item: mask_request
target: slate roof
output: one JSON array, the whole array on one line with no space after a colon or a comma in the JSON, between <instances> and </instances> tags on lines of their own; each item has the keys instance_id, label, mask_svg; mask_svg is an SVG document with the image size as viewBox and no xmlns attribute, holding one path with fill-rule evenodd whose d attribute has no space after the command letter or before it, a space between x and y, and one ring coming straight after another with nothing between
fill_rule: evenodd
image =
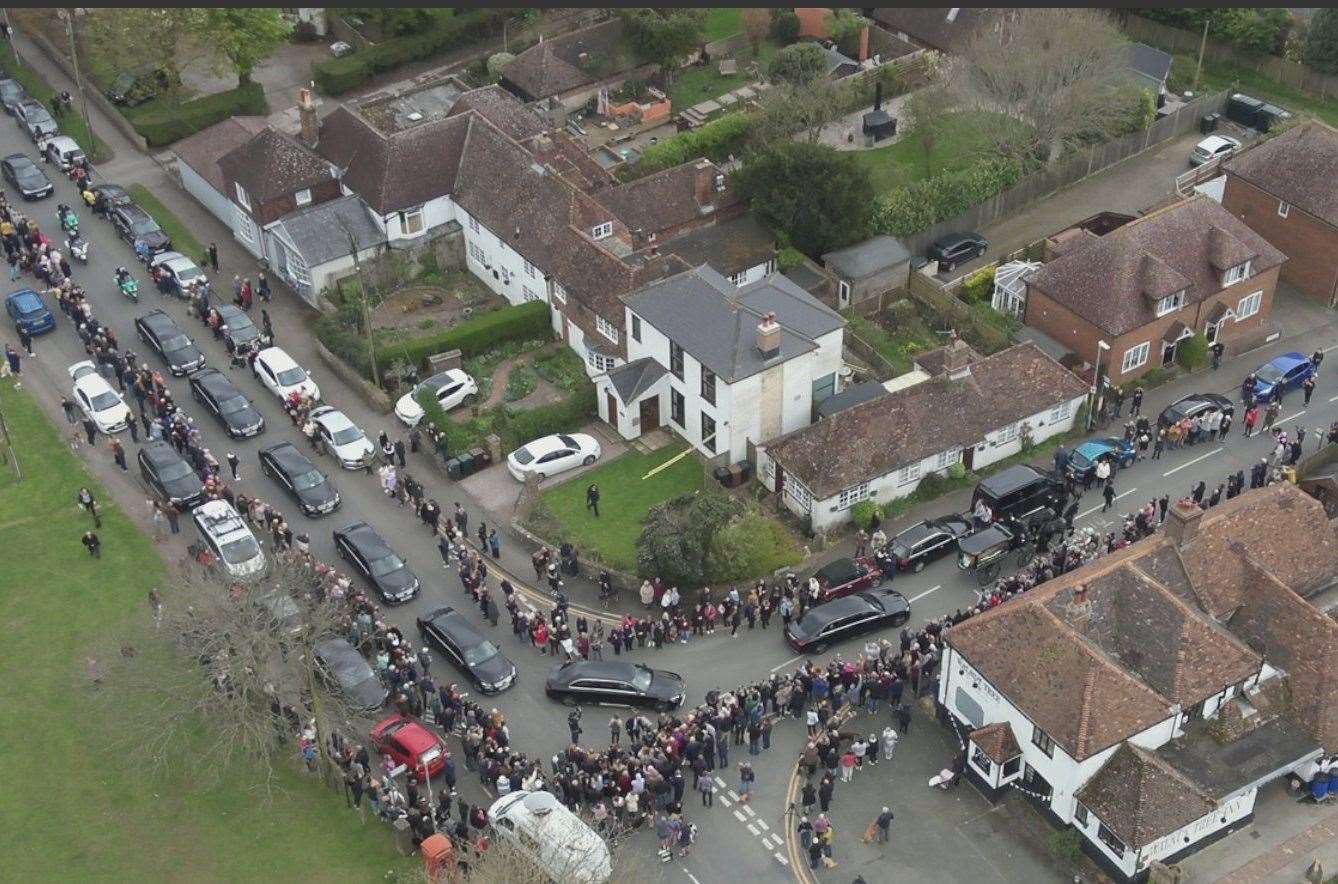
<instances>
[{"instance_id":1,"label":"slate roof","mask_svg":"<svg viewBox=\"0 0 1338 884\"><path fill-rule=\"evenodd\" d=\"M1127 62L1129 68L1159 82L1164 82L1169 75L1172 63L1172 56L1161 50L1140 42L1131 42L1126 45Z\"/></svg>"},{"instance_id":2,"label":"slate roof","mask_svg":"<svg viewBox=\"0 0 1338 884\"><path fill-rule=\"evenodd\" d=\"M1338 190L1331 183L1338 180L1338 130L1316 121L1307 121L1228 160L1224 169L1277 198L1322 220L1332 226L1338 227Z\"/></svg>"},{"instance_id":3,"label":"slate roof","mask_svg":"<svg viewBox=\"0 0 1338 884\"><path fill-rule=\"evenodd\" d=\"M1074 796L1128 846L1137 849L1175 831L1215 810L1217 804L1189 779L1155 754L1125 742Z\"/></svg>"},{"instance_id":4,"label":"slate roof","mask_svg":"<svg viewBox=\"0 0 1338 884\"><path fill-rule=\"evenodd\" d=\"M1041 267L1029 280L1029 285L1112 335L1121 335L1154 321L1156 300L1184 289L1186 306L1203 301L1222 290L1222 262L1252 260L1251 275L1256 275L1283 264L1285 256L1215 201L1201 194L1131 222L1099 238L1092 239Z\"/></svg>"},{"instance_id":5,"label":"slate roof","mask_svg":"<svg viewBox=\"0 0 1338 884\"><path fill-rule=\"evenodd\" d=\"M230 199L225 178L219 166L220 159L249 141L268 126L266 118L257 116L235 116L220 122L177 142L172 148L172 152L186 165L192 169L221 194Z\"/></svg>"},{"instance_id":6,"label":"slate roof","mask_svg":"<svg viewBox=\"0 0 1338 884\"><path fill-rule=\"evenodd\" d=\"M300 208L280 219L277 223L282 232L296 247L309 267L315 267L332 260L350 255L348 235L340 221L342 219L354 235L359 251L384 243L387 238L370 216L361 198L356 195L347 195L326 202Z\"/></svg>"},{"instance_id":7,"label":"slate roof","mask_svg":"<svg viewBox=\"0 0 1338 884\"><path fill-rule=\"evenodd\" d=\"M771 457L806 485L816 498L826 498L847 487L878 478L904 466L952 448L978 444L986 434L1083 395L1087 385L1032 343L1021 343L970 365L970 377L955 381L944 376L920 383L853 407L772 441L766 447Z\"/></svg>"},{"instance_id":8,"label":"slate roof","mask_svg":"<svg viewBox=\"0 0 1338 884\"><path fill-rule=\"evenodd\" d=\"M560 94L595 82L595 78L580 67L580 55L587 52L591 59L610 61L621 58L624 30L623 22L619 17L587 28L544 40L521 53L502 70L502 80L513 85L532 101ZM607 75L615 74L618 70L608 70Z\"/></svg>"},{"instance_id":9,"label":"slate roof","mask_svg":"<svg viewBox=\"0 0 1338 884\"><path fill-rule=\"evenodd\" d=\"M822 401L817 407L817 413L820 418L825 418L856 405L879 398L888 394L888 390L880 383L876 381L866 381L860 383L844 387L840 392L830 396Z\"/></svg>"},{"instance_id":10,"label":"slate roof","mask_svg":"<svg viewBox=\"0 0 1338 884\"><path fill-rule=\"evenodd\" d=\"M784 277L776 274L738 289L713 268L705 265L658 281L622 299L629 308L713 372L722 381L730 384L816 348L816 339L845 326L842 317ZM764 314L774 312L781 329L780 355L765 360L756 346L756 329Z\"/></svg>"},{"instance_id":11,"label":"slate roof","mask_svg":"<svg viewBox=\"0 0 1338 884\"><path fill-rule=\"evenodd\" d=\"M1010 725L1003 722L989 724L970 733L970 740L983 751L990 760L1001 765L1018 756L1021 751Z\"/></svg>"},{"instance_id":12,"label":"slate roof","mask_svg":"<svg viewBox=\"0 0 1338 884\"><path fill-rule=\"evenodd\" d=\"M650 388L661 378L667 374L667 370L657 361L650 357L643 357L626 363L611 370L606 374L620 399L625 405L634 403L640 395Z\"/></svg>"},{"instance_id":13,"label":"slate roof","mask_svg":"<svg viewBox=\"0 0 1338 884\"><path fill-rule=\"evenodd\" d=\"M749 213L696 230L659 243L661 253L677 255L692 267L707 264L723 275L729 276L774 259L777 254L774 234Z\"/></svg>"},{"instance_id":14,"label":"slate roof","mask_svg":"<svg viewBox=\"0 0 1338 884\"><path fill-rule=\"evenodd\" d=\"M718 193L714 188L714 177L724 171L708 160L700 160L679 165L624 184L598 191L595 195L596 200L633 231L640 229L644 235L660 234L671 228L696 221L738 203L739 199L731 187L727 175L725 190Z\"/></svg>"},{"instance_id":15,"label":"slate roof","mask_svg":"<svg viewBox=\"0 0 1338 884\"><path fill-rule=\"evenodd\" d=\"M224 175L242 184L253 203L262 202L301 190L314 187L331 180L333 173L330 162L290 137L267 127L245 143L219 158L219 166Z\"/></svg>"},{"instance_id":16,"label":"slate roof","mask_svg":"<svg viewBox=\"0 0 1338 884\"><path fill-rule=\"evenodd\" d=\"M822 256L824 266L848 280L860 280L877 273L891 268L910 259L910 253L900 241L888 235L879 235L847 248L827 253Z\"/></svg>"},{"instance_id":17,"label":"slate roof","mask_svg":"<svg viewBox=\"0 0 1338 884\"><path fill-rule=\"evenodd\" d=\"M1003 10L990 8L959 8L953 21L948 20L949 8L926 8L893 7L873 9L872 19L892 32L900 32L928 46L943 51L952 51L961 47L979 25L992 23Z\"/></svg>"}]
</instances>

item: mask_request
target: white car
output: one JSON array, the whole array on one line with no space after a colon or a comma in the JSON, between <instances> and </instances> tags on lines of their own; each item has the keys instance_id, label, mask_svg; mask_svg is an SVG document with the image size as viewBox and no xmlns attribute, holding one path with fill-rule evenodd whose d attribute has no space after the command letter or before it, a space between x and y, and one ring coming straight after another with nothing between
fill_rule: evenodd
<instances>
[{"instance_id":1,"label":"white car","mask_svg":"<svg viewBox=\"0 0 1338 884\"><path fill-rule=\"evenodd\" d=\"M205 272L189 258L179 252L173 251L159 252L150 259L149 270L153 271L163 264L171 275L174 293L180 296L184 295L192 284L205 276Z\"/></svg>"},{"instance_id":2,"label":"white car","mask_svg":"<svg viewBox=\"0 0 1338 884\"><path fill-rule=\"evenodd\" d=\"M53 163L64 172L70 170L74 164L85 159L84 152L73 138L66 136L56 136L48 139L45 145L44 155Z\"/></svg>"},{"instance_id":3,"label":"white car","mask_svg":"<svg viewBox=\"0 0 1338 884\"><path fill-rule=\"evenodd\" d=\"M306 371L282 349L278 347L270 347L260 352L252 364L253 372L262 384L282 400L286 400L289 395L296 391L308 396L317 401L321 400L319 388Z\"/></svg>"},{"instance_id":4,"label":"white car","mask_svg":"<svg viewBox=\"0 0 1338 884\"><path fill-rule=\"evenodd\" d=\"M73 393L75 401L87 417L93 421L101 432L110 435L124 431L133 417L131 411L122 398L104 377L97 370L92 361L83 361L70 366L68 371L73 381Z\"/></svg>"},{"instance_id":5,"label":"white car","mask_svg":"<svg viewBox=\"0 0 1338 884\"><path fill-rule=\"evenodd\" d=\"M423 381L398 400L395 410L396 416L410 427L416 426L423 418L424 412L416 398L419 391L423 389L434 389L436 398L442 409L447 411L461 404L472 404L478 397L478 385L472 377L461 369L448 369Z\"/></svg>"},{"instance_id":6,"label":"white car","mask_svg":"<svg viewBox=\"0 0 1338 884\"><path fill-rule=\"evenodd\" d=\"M349 470L362 469L365 454L374 454L374 447L363 431L352 422L345 414L331 406L322 406L312 410L310 416L317 429L317 435L326 451L330 452L339 462L342 467Z\"/></svg>"},{"instance_id":7,"label":"white car","mask_svg":"<svg viewBox=\"0 0 1338 884\"><path fill-rule=\"evenodd\" d=\"M1191 166L1199 166L1211 161L1226 157L1240 149L1242 143L1233 137L1225 136L1211 135L1199 142L1191 153L1189 161Z\"/></svg>"},{"instance_id":8,"label":"white car","mask_svg":"<svg viewBox=\"0 0 1338 884\"><path fill-rule=\"evenodd\" d=\"M220 566L232 577L245 578L257 576L265 570L266 560L259 544L251 531L235 508L224 499L207 501L192 512L192 518L202 539L217 558Z\"/></svg>"},{"instance_id":9,"label":"white car","mask_svg":"<svg viewBox=\"0 0 1338 884\"><path fill-rule=\"evenodd\" d=\"M507 460L507 468L517 480L523 482L528 474L536 474L541 480L576 467L593 464L603 454L598 441L588 434L553 434L533 441L511 453Z\"/></svg>"}]
</instances>

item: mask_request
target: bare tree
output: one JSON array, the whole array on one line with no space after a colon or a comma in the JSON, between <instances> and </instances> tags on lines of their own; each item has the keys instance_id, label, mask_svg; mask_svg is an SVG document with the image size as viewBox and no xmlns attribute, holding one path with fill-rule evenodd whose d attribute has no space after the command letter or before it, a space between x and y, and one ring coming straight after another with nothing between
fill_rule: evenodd
<instances>
[{"instance_id":1,"label":"bare tree","mask_svg":"<svg viewBox=\"0 0 1338 884\"><path fill-rule=\"evenodd\" d=\"M1081 133L1106 132L1116 121L1111 109L1118 86L1127 80L1125 50L1118 31L1105 12L1094 9L1071 8L1019 8L1004 15L995 26L979 28L949 63L944 80L960 108L988 113L982 120L995 120L993 135L998 150L1017 159L1047 155L1054 160L1064 143Z\"/></svg>"},{"instance_id":2,"label":"bare tree","mask_svg":"<svg viewBox=\"0 0 1338 884\"><path fill-rule=\"evenodd\" d=\"M769 34L771 27L771 14L769 9L754 7L743 9L740 15L743 29L749 43L754 59L759 54L762 43Z\"/></svg>"},{"instance_id":3,"label":"bare tree","mask_svg":"<svg viewBox=\"0 0 1338 884\"><path fill-rule=\"evenodd\" d=\"M803 86L775 84L763 94L760 113L755 117L749 136L755 145L763 146L785 138L797 137L813 145L818 142L823 126L843 116L849 95L849 86L822 78Z\"/></svg>"}]
</instances>

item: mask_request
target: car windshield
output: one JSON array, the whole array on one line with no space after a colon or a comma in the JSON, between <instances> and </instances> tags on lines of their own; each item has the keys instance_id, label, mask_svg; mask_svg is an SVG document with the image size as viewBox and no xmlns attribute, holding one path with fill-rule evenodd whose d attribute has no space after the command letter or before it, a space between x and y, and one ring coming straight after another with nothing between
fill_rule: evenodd
<instances>
[{"instance_id":1,"label":"car windshield","mask_svg":"<svg viewBox=\"0 0 1338 884\"><path fill-rule=\"evenodd\" d=\"M257 556L261 550L252 536L245 536L221 545L221 551L224 561L231 564L239 564L249 561Z\"/></svg>"},{"instance_id":2,"label":"car windshield","mask_svg":"<svg viewBox=\"0 0 1338 884\"><path fill-rule=\"evenodd\" d=\"M1257 378L1268 383L1275 383L1283 378L1284 374L1283 370L1273 363L1268 363L1259 369L1256 374Z\"/></svg>"},{"instance_id":3,"label":"car windshield","mask_svg":"<svg viewBox=\"0 0 1338 884\"><path fill-rule=\"evenodd\" d=\"M635 689L640 692L646 692L650 688L652 680L652 671L646 667L638 666L634 669L631 679L632 684Z\"/></svg>"},{"instance_id":4,"label":"car windshield","mask_svg":"<svg viewBox=\"0 0 1338 884\"><path fill-rule=\"evenodd\" d=\"M534 455L526 448L520 448L513 455L517 462L523 465L528 464L534 461Z\"/></svg>"},{"instance_id":5,"label":"car windshield","mask_svg":"<svg viewBox=\"0 0 1338 884\"><path fill-rule=\"evenodd\" d=\"M244 395L239 394L224 400L219 403L220 412L224 414L233 414L241 411L249 407L249 402Z\"/></svg>"},{"instance_id":6,"label":"car windshield","mask_svg":"<svg viewBox=\"0 0 1338 884\"><path fill-rule=\"evenodd\" d=\"M419 762L424 765L428 765L437 759L441 754L441 749L439 745L434 745L420 754L419 758Z\"/></svg>"},{"instance_id":7,"label":"car windshield","mask_svg":"<svg viewBox=\"0 0 1338 884\"><path fill-rule=\"evenodd\" d=\"M226 317L225 322L234 336L254 331L254 325L245 314L238 313L237 315ZM183 280L189 280L204 273L195 267L192 271L188 271L179 277Z\"/></svg>"},{"instance_id":8,"label":"car windshield","mask_svg":"<svg viewBox=\"0 0 1338 884\"><path fill-rule=\"evenodd\" d=\"M301 367L294 367L278 373L277 378L280 383L289 386L300 384L307 377L305 372Z\"/></svg>"},{"instance_id":9,"label":"car windshield","mask_svg":"<svg viewBox=\"0 0 1338 884\"><path fill-rule=\"evenodd\" d=\"M160 231L159 225L151 218L146 217L133 219L129 225L131 232L137 235L146 235Z\"/></svg>"},{"instance_id":10,"label":"car windshield","mask_svg":"<svg viewBox=\"0 0 1338 884\"><path fill-rule=\"evenodd\" d=\"M114 407L122 403L119 398L114 392L108 391L92 397L92 405L95 411L103 411Z\"/></svg>"},{"instance_id":11,"label":"car windshield","mask_svg":"<svg viewBox=\"0 0 1338 884\"><path fill-rule=\"evenodd\" d=\"M175 481L186 477L192 474L193 470L184 460L177 460L160 467L159 472L159 476L162 481Z\"/></svg>"},{"instance_id":12,"label":"car windshield","mask_svg":"<svg viewBox=\"0 0 1338 884\"><path fill-rule=\"evenodd\" d=\"M402 569L405 567L404 562L395 553L391 553L381 558L371 561L370 566L370 571L373 576L381 577Z\"/></svg>"},{"instance_id":13,"label":"car windshield","mask_svg":"<svg viewBox=\"0 0 1338 884\"><path fill-rule=\"evenodd\" d=\"M495 645L490 642L485 640L479 644L465 651L465 660L468 665L473 666L478 665L496 656L499 652Z\"/></svg>"},{"instance_id":14,"label":"car windshield","mask_svg":"<svg viewBox=\"0 0 1338 884\"><path fill-rule=\"evenodd\" d=\"M10 100L19 96L23 95L24 91L22 86L14 80L8 80L0 83L0 99Z\"/></svg>"},{"instance_id":15,"label":"car windshield","mask_svg":"<svg viewBox=\"0 0 1338 884\"><path fill-rule=\"evenodd\" d=\"M1082 452L1075 451L1072 455L1070 459L1073 464L1081 468L1084 468L1091 465L1091 460Z\"/></svg>"},{"instance_id":16,"label":"car windshield","mask_svg":"<svg viewBox=\"0 0 1338 884\"><path fill-rule=\"evenodd\" d=\"M825 618L815 610L811 610L798 622L798 629L801 634L808 635L815 635L825 623Z\"/></svg>"},{"instance_id":17,"label":"car windshield","mask_svg":"<svg viewBox=\"0 0 1338 884\"><path fill-rule=\"evenodd\" d=\"M320 484L324 481L324 477L317 469L312 469L295 477L293 481L295 490L304 490L312 488Z\"/></svg>"},{"instance_id":18,"label":"car windshield","mask_svg":"<svg viewBox=\"0 0 1338 884\"><path fill-rule=\"evenodd\" d=\"M355 427L349 426L335 432L332 437L335 444L340 445L345 445L356 442L364 438L363 433Z\"/></svg>"},{"instance_id":19,"label":"car windshield","mask_svg":"<svg viewBox=\"0 0 1338 884\"><path fill-rule=\"evenodd\" d=\"M164 351L176 351L190 346L191 342L188 336L183 333L178 333L163 340L163 347Z\"/></svg>"},{"instance_id":20,"label":"car windshield","mask_svg":"<svg viewBox=\"0 0 1338 884\"><path fill-rule=\"evenodd\" d=\"M203 275L203 271L197 266L193 266L177 271L176 275L179 281L183 282L188 282L197 278Z\"/></svg>"}]
</instances>

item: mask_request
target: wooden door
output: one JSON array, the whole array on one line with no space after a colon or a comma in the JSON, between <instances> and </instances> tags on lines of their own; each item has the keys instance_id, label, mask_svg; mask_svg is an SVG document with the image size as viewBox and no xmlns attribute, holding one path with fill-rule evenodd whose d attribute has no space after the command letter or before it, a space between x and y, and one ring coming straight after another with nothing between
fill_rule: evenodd
<instances>
[{"instance_id":1,"label":"wooden door","mask_svg":"<svg viewBox=\"0 0 1338 884\"><path fill-rule=\"evenodd\" d=\"M617 430L617 401L615 395L611 392L606 392L607 422Z\"/></svg>"},{"instance_id":2,"label":"wooden door","mask_svg":"<svg viewBox=\"0 0 1338 884\"><path fill-rule=\"evenodd\" d=\"M642 435L659 428L660 424L660 403L658 395L643 400L640 404L640 428Z\"/></svg>"}]
</instances>

